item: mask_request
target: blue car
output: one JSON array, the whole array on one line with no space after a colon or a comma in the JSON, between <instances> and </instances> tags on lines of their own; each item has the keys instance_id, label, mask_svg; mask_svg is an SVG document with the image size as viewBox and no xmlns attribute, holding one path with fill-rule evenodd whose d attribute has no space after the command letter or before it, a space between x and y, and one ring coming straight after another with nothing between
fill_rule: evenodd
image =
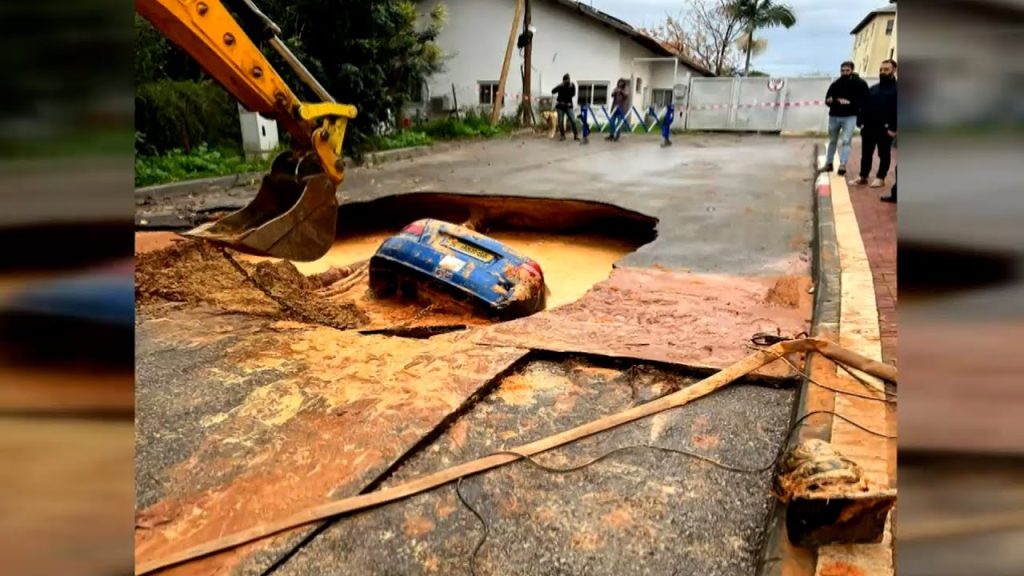
<instances>
[{"instance_id":1,"label":"blue car","mask_svg":"<svg viewBox=\"0 0 1024 576\"><path fill-rule=\"evenodd\" d=\"M398 293L405 296L415 296L422 290L440 292L457 300L468 302L488 315L506 319L528 315L543 309L545 305L545 289L543 271L534 260L519 254L495 240L465 227L433 219L424 219L409 224L399 233L385 240L370 261L370 288L379 296L385 297Z\"/></svg>"}]
</instances>

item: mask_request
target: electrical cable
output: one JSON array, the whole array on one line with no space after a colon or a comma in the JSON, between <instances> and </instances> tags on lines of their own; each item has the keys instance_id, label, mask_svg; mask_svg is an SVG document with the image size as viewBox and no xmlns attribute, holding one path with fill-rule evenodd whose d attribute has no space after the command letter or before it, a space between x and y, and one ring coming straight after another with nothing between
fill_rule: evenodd
<instances>
[{"instance_id":1,"label":"electrical cable","mask_svg":"<svg viewBox=\"0 0 1024 576\"><path fill-rule=\"evenodd\" d=\"M820 410L806 413L795 421L790 427L775 456L767 465L756 468L746 468L728 464L712 458L687 450L640 444L626 446L614 449L584 463L564 468L551 467L538 461L534 456L522 454L514 451L497 451L490 455L513 455L545 472L559 474L572 473L586 468L619 453L637 449L657 450L665 453L682 455L699 460L725 470L740 473L762 473L775 468L784 455L788 446L801 423L814 415L827 414L836 417L867 433L887 439L896 439L897 437L872 430L842 415L830 410ZM489 533L489 526L478 510L470 505L461 491L463 477L456 483L456 493L461 503L472 512L483 527L483 534L475 547L470 559L470 571L472 576L476 576L476 563L479 552L487 540Z\"/></svg>"},{"instance_id":2,"label":"electrical cable","mask_svg":"<svg viewBox=\"0 0 1024 576\"><path fill-rule=\"evenodd\" d=\"M773 352L774 356L788 365L796 372L805 376L810 383L822 388L836 393L873 401L877 401L896 404L897 394L886 390L880 391L886 396L882 398L858 393L852 391L844 390L823 384L814 379L810 374L806 374L784 355ZM765 346L796 339L762 332L751 337L751 341L755 346L748 346L749 349L758 350L766 350ZM835 363L864 386L869 389L876 390L868 382L841 363ZM806 336L806 333L800 333L796 337Z\"/></svg>"},{"instance_id":3,"label":"electrical cable","mask_svg":"<svg viewBox=\"0 0 1024 576\"><path fill-rule=\"evenodd\" d=\"M823 384L816 380L809 374L804 373L791 361L781 354L775 353L776 358L781 360L789 366L796 372L805 376L810 383L822 388L836 393L863 399L868 400L896 404L896 393L885 390L880 391L886 396L883 398L859 393L847 390L837 388ZM841 363L836 364L841 367L858 380L861 384L870 389L874 389L860 377L852 372ZM761 348L751 348L761 350Z\"/></svg>"}]
</instances>

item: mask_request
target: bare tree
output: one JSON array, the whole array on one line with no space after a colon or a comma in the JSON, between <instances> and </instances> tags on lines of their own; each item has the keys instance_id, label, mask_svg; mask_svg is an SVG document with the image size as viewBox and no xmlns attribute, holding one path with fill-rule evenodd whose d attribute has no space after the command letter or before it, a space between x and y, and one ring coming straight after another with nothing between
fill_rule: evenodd
<instances>
[{"instance_id":1,"label":"bare tree","mask_svg":"<svg viewBox=\"0 0 1024 576\"><path fill-rule=\"evenodd\" d=\"M736 69L738 62L737 42L745 32L743 18L732 8L735 3L730 0L692 0L688 9L677 17L666 15L664 23L643 31L659 40L682 55L692 59L717 75L722 75Z\"/></svg>"}]
</instances>

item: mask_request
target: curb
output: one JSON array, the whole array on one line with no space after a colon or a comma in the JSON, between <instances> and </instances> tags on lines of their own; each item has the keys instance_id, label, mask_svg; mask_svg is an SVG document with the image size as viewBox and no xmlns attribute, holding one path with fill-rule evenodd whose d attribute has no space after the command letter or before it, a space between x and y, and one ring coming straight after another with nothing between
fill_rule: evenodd
<instances>
[{"instance_id":1,"label":"curb","mask_svg":"<svg viewBox=\"0 0 1024 576\"><path fill-rule=\"evenodd\" d=\"M258 183L263 176L263 172L249 172L238 174L190 180L150 186L134 189L135 199L140 199L181 195L187 195L199 192L204 192L214 187L226 189L242 186L249 186Z\"/></svg>"},{"instance_id":2,"label":"curb","mask_svg":"<svg viewBox=\"0 0 1024 576\"><path fill-rule=\"evenodd\" d=\"M442 153L453 149L464 143L464 141L452 141L422 146L418 146L368 153L362 162L355 162L350 158L345 157L346 162L351 163L356 166L374 166L396 161L418 158L429 155Z\"/></svg>"},{"instance_id":3,"label":"curb","mask_svg":"<svg viewBox=\"0 0 1024 576\"><path fill-rule=\"evenodd\" d=\"M811 328L811 336L826 337L839 334L841 295L841 272L831 193L830 174L820 170L825 164L824 156L820 155L821 145L816 143L814 147L812 166L816 175L813 186L815 231L813 248L812 271L815 289ZM769 518L765 539L757 572L757 576L779 576L792 570L794 566L784 569L786 565L794 563L801 556L789 542L786 533L786 507L777 500ZM831 420L828 425L802 423L790 440L790 444L813 438L829 441L831 434ZM808 406L808 389L812 385L805 376L798 390L791 421L796 421L811 411ZM806 374L810 374L817 362L819 354L809 354L805 363ZM813 557L817 555L814 551L807 551Z\"/></svg>"}]
</instances>

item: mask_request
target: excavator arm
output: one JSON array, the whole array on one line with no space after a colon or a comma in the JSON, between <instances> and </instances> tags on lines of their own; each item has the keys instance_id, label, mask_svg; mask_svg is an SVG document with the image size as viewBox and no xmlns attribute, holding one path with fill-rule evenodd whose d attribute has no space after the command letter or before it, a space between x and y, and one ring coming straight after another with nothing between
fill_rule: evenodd
<instances>
[{"instance_id":1,"label":"excavator arm","mask_svg":"<svg viewBox=\"0 0 1024 576\"><path fill-rule=\"evenodd\" d=\"M172 42L190 54L210 76L214 78L246 108L277 121L291 136L292 149L275 158L270 173L264 176L259 192L249 205L217 221L201 225L184 235L209 240L247 253L303 261L315 260L325 254L334 241L337 221L337 187L345 177L342 149L347 121L357 116L355 106L337 103L279 38L280 29L248 0L135 0L136 11ZM229 6L260 41L267 41L323 102L303 104L288 86L231 13Z\"/></svg>"}]
</instances>

